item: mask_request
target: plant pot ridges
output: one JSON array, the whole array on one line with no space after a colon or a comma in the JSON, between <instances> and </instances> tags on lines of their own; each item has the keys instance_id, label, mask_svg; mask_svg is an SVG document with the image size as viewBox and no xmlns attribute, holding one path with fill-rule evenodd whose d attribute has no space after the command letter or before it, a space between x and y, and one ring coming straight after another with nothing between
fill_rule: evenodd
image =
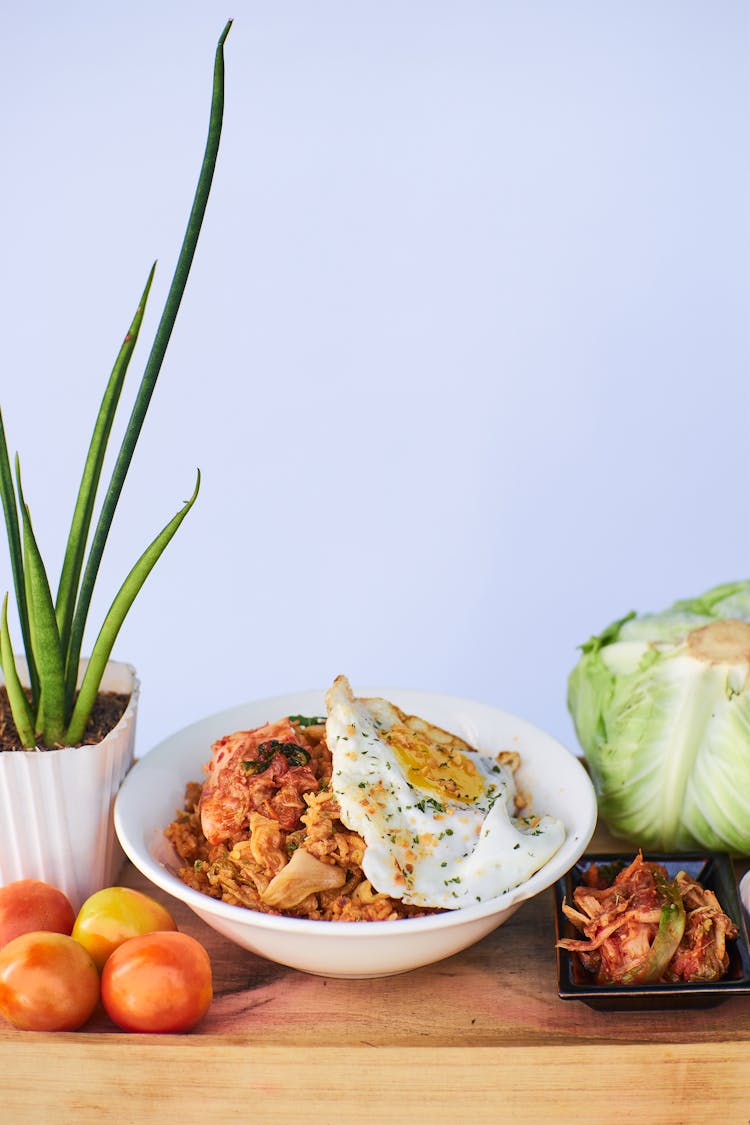
<instances>
[{"instance_id":1,"label":"plant pot ridges","mask_svg":"<svg viewBox=\"0 0 750 1125\"><path fill-rule=\"evenodd\" d=\"M116 882L124 858L114 831L112 812L116 793L133 762L139 684L132 666L110 661L101 687L105 690L130 693L129 703L119 722L99 744L44 750L0 753L0 885L26 877L42 879L64 890L76 909L93 891Z\"/></svg>"}]
</instances>

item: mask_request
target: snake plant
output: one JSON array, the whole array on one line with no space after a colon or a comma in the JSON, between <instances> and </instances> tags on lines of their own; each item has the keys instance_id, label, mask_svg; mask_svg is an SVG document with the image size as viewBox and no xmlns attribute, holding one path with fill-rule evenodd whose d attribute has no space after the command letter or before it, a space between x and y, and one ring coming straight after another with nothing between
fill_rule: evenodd
<instances>
[{"instance_id":1,"label":"snake plant","mask_svg":"<svg viewBox=\"0 0 750 1125\"><path fill-rule=\"evenodd\" d=\"M156 266L151 268L144 290L106 386L90 442L66 546L59 583L54 597L34 531L29 507L24 496L19 458L12 469L0 410L0 489L9 546L15 600L29 675L27 691L20 681L8 624L8 593L4 597L0 627L0 658L19 746L33 749L40 741L48 748L81 742L118 632L141 587L198 496L200 472L192 494L136 561L114 598L95 641L80 687L77 682L82 643L94 587L113 518L179 309L196 248L214 173L222 127L224 98L224 44L232 22L228 22L220 36L215 55L208 137L194 199L176 268L94 530L90 535L107 445L128 366L138 338Z\"/></svg>"}]
</instances>

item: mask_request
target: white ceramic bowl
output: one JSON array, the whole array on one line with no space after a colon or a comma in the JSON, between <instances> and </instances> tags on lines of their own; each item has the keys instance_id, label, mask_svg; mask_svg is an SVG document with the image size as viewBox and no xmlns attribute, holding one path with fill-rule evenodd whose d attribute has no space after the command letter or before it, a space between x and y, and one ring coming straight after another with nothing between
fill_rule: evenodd
<instances>
[{"instance_id":1,"label":"white ceramic bowl","mask_svg":"<svg viewBox=\"0 0 750 1125\"><path fill-rule=\"evenodd\" d=\"M475 943L508 919L522 904L550 886L579 859L594 832L597 808L593 787L580 761L554 738L520 718L486 705L449 696L393 689L366 688L356 694L388 698L408 713L419 715L459 735L480 750L516 749L521 753L518 786L531 796L534 811L553 814L563 821L568 832L562 848L525 883L486 903L418 918L383 922L352 923L317 921L266 914L215 900L184 885L174 873L177 858L162 833L183 803L186 782L202 778L201 766L210 759L212 741L235 730L250 729L289 714L325 714L324 691L309 691L252 702L208 717L170 736L138 761L124 782L115 805L115 824L123 849L136 867L160 888L185 903L211 927L240 946L279 963L314 974L346 978L378 977L402 972L443 959Z\"/></svg>"},{"instance_id":2,"label":"white ceramic bowl","mask_svg":"<svg viewBox=\"0 0 750 1125\"><path fill-rule=\"evenodd\" d=\"M750 925L750 870L744 874L739 883L739 893L741 902L747 916L748 922Z\"/></svg>"}]
</instances>

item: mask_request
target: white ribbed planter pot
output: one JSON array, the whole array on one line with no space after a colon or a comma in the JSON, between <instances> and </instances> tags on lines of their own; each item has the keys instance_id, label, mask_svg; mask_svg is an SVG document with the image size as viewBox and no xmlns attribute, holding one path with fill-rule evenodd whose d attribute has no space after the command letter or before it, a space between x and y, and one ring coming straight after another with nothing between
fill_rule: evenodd
<instances>
[{"instance_id":1,"label":"white ribbed planter pot","mask_svg":"<svg viewBox=\"0 0 750 1125\"><path fill-rule=\"evenodd\" d=\"M26 750L0 752L0 886L22 878L36 878L56 886L67 894L76 910L91 893L116 882L124 857L113 827L113 803L121 783L133 763L139 683L132 665L112 661L108 664L100 689L130 694L129 704L115 728L97 745L40 751ZM22 676L22 660L17 661Z\"/></svg>"}]
</instances>

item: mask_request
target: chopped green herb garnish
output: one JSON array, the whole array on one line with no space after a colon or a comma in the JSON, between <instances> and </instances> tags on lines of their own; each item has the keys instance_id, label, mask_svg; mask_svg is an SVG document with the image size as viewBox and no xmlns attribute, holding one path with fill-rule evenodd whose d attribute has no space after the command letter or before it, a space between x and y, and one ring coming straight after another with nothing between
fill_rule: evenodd
<instances>
[{"instance_id":1,"label":"chopped green herb garnish","mask_svg":"<svg viewBox=\"0 0 750 1125\"><path fill-rule=\"evenodd\" d=\"M415 807L424 813L428 808L437 812L445 812L445 806L432 797L425 797L425 798L415 803Z\"/></svg>"},{"instance_id":2,"label":"chopped green herb garnish","mask_svg":"<svg viewBox=\"0 0 750 1125\"><path fill-rule=\"evenodd\" d=\"M310 754L306 749L294 742L281 742L275 739L271 739L260 743L257 749L259 758L243 760L242 766L246 774L257 775L264 772L270 765L275 755L280 752L286 759L290 766L302 766L310 761Z\"/></svg>"}]
</instances>

